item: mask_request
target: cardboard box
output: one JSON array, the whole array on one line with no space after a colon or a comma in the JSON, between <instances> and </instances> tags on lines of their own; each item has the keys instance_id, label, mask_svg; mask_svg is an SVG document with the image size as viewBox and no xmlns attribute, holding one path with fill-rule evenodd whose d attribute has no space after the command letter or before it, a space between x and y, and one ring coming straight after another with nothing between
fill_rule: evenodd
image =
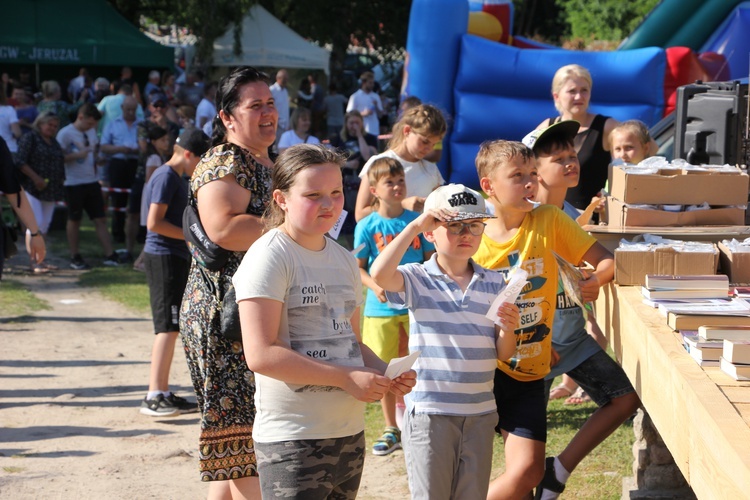
<instances>
[{"instance_id":1,"label":"cardboard box","mask_svg":"<svg viewBox=\"0 0 750 500\"><path fill-rule=\"evenodd\" d=\"M620 285L636 285L641 286L645 285L645 276L649 274L670 275L689 275L716 274L719 260L719 253L716 245L712 245L714 251L698 252L679 252L671 247L659 247L649 250L637 251L616 249L614 253L615 259L615 281Z\"/></svg>"},{"instance_id":2,"label":"cardboard box","mask_svg":"<svg viewBox=\"0 0 750 500\"><path fill-rule=\"evenodd\" d=\"M733 252L723 243L719 241L718 246L720 253L720 263L722 272L729 277L730 283L735 284L745 284L750 283L750 252Z\"/></svg>"},{"instance_id":3,"label":"cardboard box","mask_svg":"<svg viewBox=\"0 0 750 500\"><path fill-rule=\"evenodd\" d=\"M613 166L610 187L611 196L626 203L633 204L672 204L689 205L707 203L711 205L729 206L734 205L746 205L748 200L749 177L738 168L733 172L718 172L672 169L661 169L658 174L637 174L629 173L620 166Z\"/></svg>"},{"instance_id":4,"label":"cardboard box","mask_svg":"<svg viewBox=\"0 0 750 500\"><path fill-rule=\"evenodd\" d=\"M744 225L745 219L745 209L737 207L720 207L703 210L698 210L687 212L671 212L662 210L642 209L628 206L623 202L613 197L607 197L607 217L608 225L612 227L638 226L655 227L680 226L740 225Z\"/></svg>"}]
</instances>

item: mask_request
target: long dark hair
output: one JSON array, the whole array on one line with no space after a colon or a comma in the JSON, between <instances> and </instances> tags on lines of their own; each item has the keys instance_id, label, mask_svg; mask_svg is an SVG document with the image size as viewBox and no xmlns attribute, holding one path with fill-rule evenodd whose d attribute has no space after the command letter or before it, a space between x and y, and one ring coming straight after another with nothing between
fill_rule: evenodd
<instances>
[{"instance_id":1,"label":"long dark hair","mask_svg":"<svg viewBox=\"0 0 750 500\"><path fill-rule=\"evenodd\" d=\"M216 101L217 115L213 118L212 138L212 147L226 142L226 138L227 130L219 116L219 112L223 110L226 115L231 115L239 103L240 97L240 89L246 84L260 81L268 84L269 80L268 75L250 66L242 66L236 68L220 80L217 89L215 103Z\"/></svg>"}]
</instances>

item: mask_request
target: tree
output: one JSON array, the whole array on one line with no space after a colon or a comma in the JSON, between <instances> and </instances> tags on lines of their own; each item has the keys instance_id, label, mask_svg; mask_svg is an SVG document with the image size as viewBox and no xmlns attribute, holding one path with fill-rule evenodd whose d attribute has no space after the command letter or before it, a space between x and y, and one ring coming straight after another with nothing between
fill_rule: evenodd
<instances>
[{"instance_id":1,"label":"tree","mask_svg":"<svg viewBox=\"0 0 750 500\"><path fill-rule=\"evenodd\" d=\"M406 43L411 0L371 0L367 1L345 0L323 0L316 2L301 2L297 0L259 0L262 6L302 36L315 41L321 45L330 43L332 47L330 66L331 78L335 81L340 80L344 61L349 45L353 43L362 46L375 49L382 54L403 49Z\"/></svg>"},{"instance_id":2,"label":"tree","mask_svg":"<svg viewBox=\"0 0 750 500\"><path fill-rule=\"evenodd\" d=\"M559 0L564 9L571 32L572 37L610 41L621 41L631 33L641 21L657 4L659 0L633 0L626 2L619 0Z\"/></svg>"},{"instance_id":3,"label":"tree","mask_svg":"<svg viewBox=\"0 0 750 500\"><path fill-rule=\"evenodd\" d=\"M160 24L175 25L189 28L198 39L196 50L197 57L202 64L207 64L212 54L214 41L225 32L233 20L241 19L250 7L257 2L252 0L109 0L112 5L125 17L136 25L140 25L140 17L144 16ZM235 28L235 51L240 51L241 23L236 23Z\"/></svg>"}]
</instances>

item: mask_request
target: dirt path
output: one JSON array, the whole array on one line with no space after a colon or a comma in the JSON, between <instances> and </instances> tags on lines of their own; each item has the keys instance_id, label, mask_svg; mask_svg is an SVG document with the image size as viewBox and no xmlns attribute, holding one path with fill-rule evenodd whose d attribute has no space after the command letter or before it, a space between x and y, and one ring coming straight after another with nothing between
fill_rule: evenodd
<instances>
[{"instance_id":1,"label":"dirt path","mask_svg":"<svg viewBox=\"0 0 750 500\"><path fill-rule=\"evenodd\" d=\"M4 277L22 282L53 308L24 321L13 323L14 311L0 311L0 497L16 499L200 499L206 497L207 485L198 481L197 448L199 421L196 414L160 419L140 415L138 408L146 389L152 338L150 317L133 312L93 291L77 285L78 272L62 270L41 277L7 272ZM402 451L387 457L367 457L360 499L408 498ZM192 389L186 363L177 350L171 373L172 389L179 394L191 397Z\"/></svg>"}]
</instances>

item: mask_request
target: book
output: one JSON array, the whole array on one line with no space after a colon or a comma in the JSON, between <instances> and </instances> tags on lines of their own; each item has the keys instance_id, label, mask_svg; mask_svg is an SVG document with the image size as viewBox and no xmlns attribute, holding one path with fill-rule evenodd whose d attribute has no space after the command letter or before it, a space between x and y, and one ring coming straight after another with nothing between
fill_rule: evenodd
<instances>
[{"instance_id":1,"label":"book","mask_svg":"<svg viewBox=\"0 0 750 500\"><path fill-rule=\"evenodd\" d=\"M690 356L701 366L719 366L719 361L722 356L723 348L696 348L689 351Z\"/></svg>"},{"instance_id":2,"label":"book","mask_svg":"<svg viewBox=\"0 0 750 500\"><path fill-rule=\"evenodd\" d=\"M682 334L683 344L688 351L693 348L702 348L706 347L711 348L723 348L724 342L723 340L713 340L703 339L698 336L697 331L686 330L679 332ZM684 333L686 332L693 332L691 333Z\"/></svg>"},{"instance_id":3,"label":"book","mask_svg":"<svg viewBox=\"0 0 750 500\"><path fill-rule=\"evenodd\" d=\"M750 317L750 303L741 298L734 298L730 299L696 299L692 301L678 302L674 301L661 303L659 307L671 313L687 315L722 316L737 316ZM750 320L746 320L745 324L750 325ZM704 325L713 323L704 321ZM730 323L742 325L744 323ZM721 326L726 323L720 323Z\"/></svg>"},{"instance_id":4,"label":"book","mask_svg":"<svg viewBox=\"0 0 750 500\"><path fill-rule=\"evenodd\" d=\"M728 361L735 364L750 364L750 340L731 340L725 339L723 342L723 351L722 356Z\"/></svg>"},{"instance_id":5,"label":"book","mask_svg":"<svg viewBox=\"0 0 750 500\"><path fill-rule=\"evenodd\" d=\"M656 289L729 289L729 280L727 275L717 274L719 275L645 275L645 284L646 288Z\"/></svg>"},{"instance_id":6,"label":"book","mask_svg":"<svg viewBox=\"0 0 750 500\"><path fill-rule=\"evenodd\" d=\"M699 327L704 325L721 326L745 326L750 324L750 319L746 316L718 315L686 314L678 314L670 311L667 315L667 324L674 330L698 330Z\"/></svg>"},{"instance_id":7,"label":"book","mask_svg":"<svg viewBox=\"0 0 750 500\"><path fill-rule=\"evenodd\" d=\"M721 370L736 380L750 380L750 365L735 364L730 362L722 357L720 360L720 366Z\"/></svg>"},{"instance_id":8,"label":"book","mask_svg":"<svg viewBox=\"0 0 750 500\"><path fill-rule=\"evenodd\" d=\"M747 298L750 298L750 287L746 286L738 286L733 289L735 297Z\"/></svg>"},{"instance_id":9,"label":"book","mask_svg":"<svg viewBox=\"0 0 750 500\"><path fill-rule=\"evenodd\" d=\"M729 283L728 276L724 275L645 275L645 286L650 289L723 289L728 291L729 287Z\"/></svg>"},{"instance_id":10,"label":"book","mask_svg":"<svg viewBox=\"0 0 750 500\"><path fill-rule=\"evenodd\" d=\"M714 325L710 323L698 327L698 336L703 339L720 340L728 339L731 340L750 340L750 325L750 317L743 325L728 326L724 325Z\"/></svg>"},{"instance_id":11,"label":"book","mask_svg":"<svg viewBox=\"0 0 750 500\"><path fill-rule=\"evenodd\" d=\"M642 287L642 295L647 299L656 300L683 299L698 298L702 299L705 298L726 299L728 296L728 288L720 289L651 289L646 287Z\"/></svg>"}]
</instances>

